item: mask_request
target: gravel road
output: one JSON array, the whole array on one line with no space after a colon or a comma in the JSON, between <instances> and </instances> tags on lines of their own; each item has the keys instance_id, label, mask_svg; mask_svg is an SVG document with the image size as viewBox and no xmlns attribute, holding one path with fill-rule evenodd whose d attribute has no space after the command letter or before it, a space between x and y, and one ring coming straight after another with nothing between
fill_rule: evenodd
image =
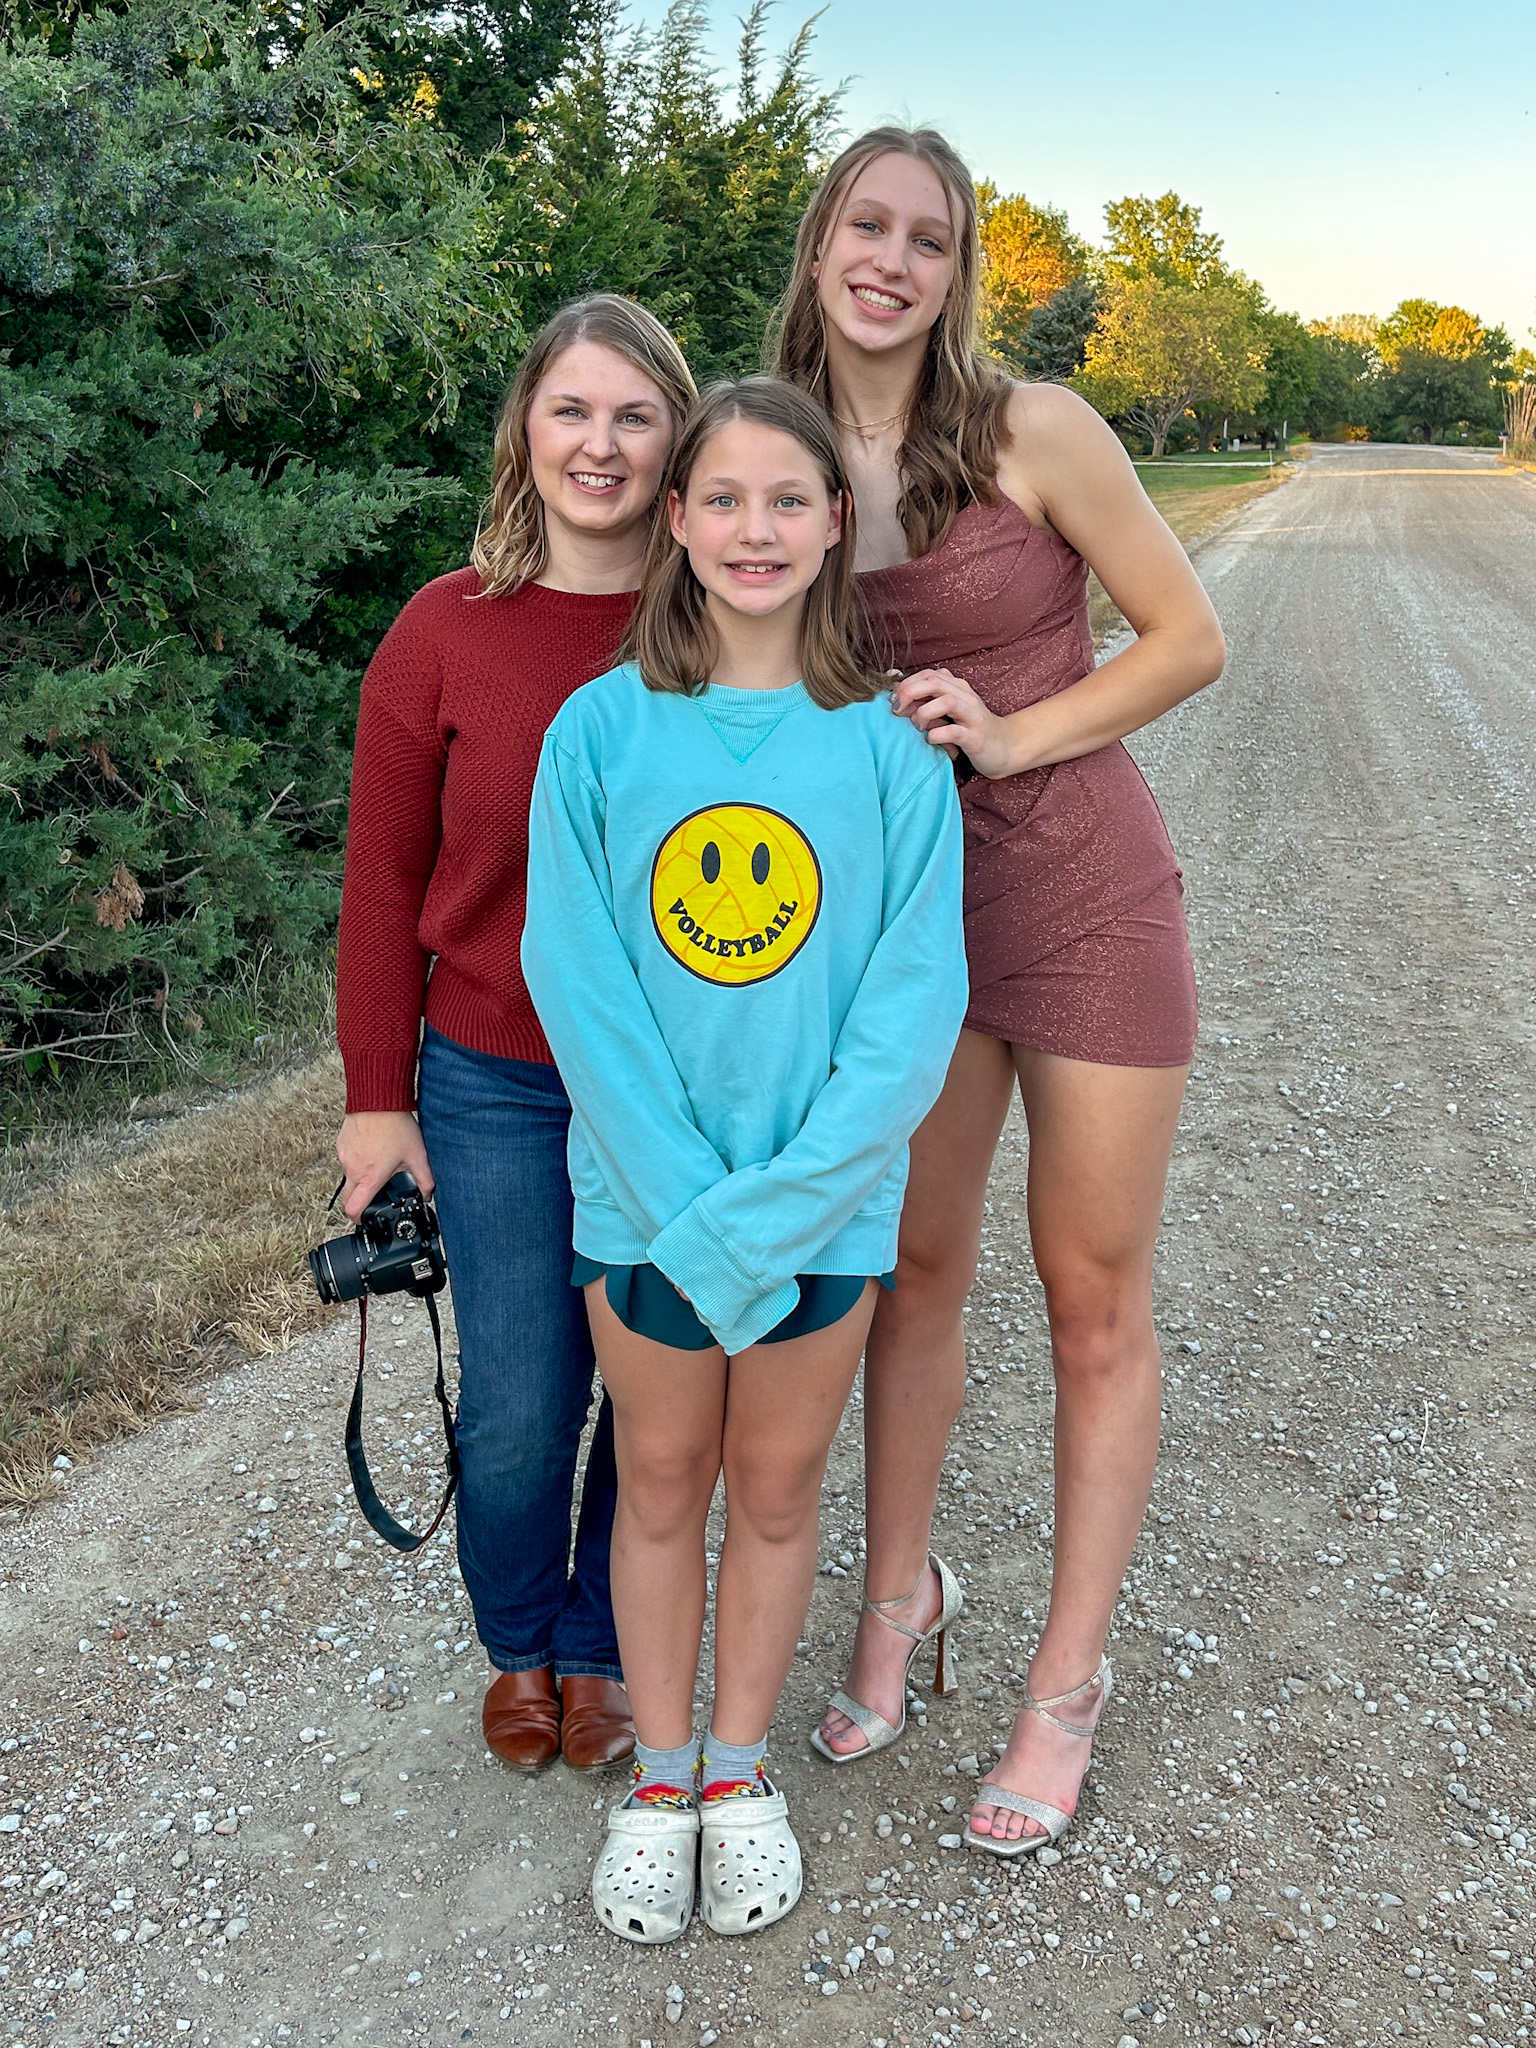
<instances>
[{"instance_id":1,"label":"gravel road","mask_svg":"<svg viewBox=\"0 0 1536 2048\"><path fill-rule=\"evenodd\" d=\"M0 1747L0 2007L13 2040L67 2044L553 2044L1029 2044L1527 2042L1536 2026L1536 1758L1533 1754L1531 1156L1536 828L1531 740L1536 632L1536 484L1460 451L1324 449L1199 553L1233 645L1228 678L1137 744L1184 855L1206 1021L1171 1180L1157 1286L1169 1378L1163 1472L1116 1622L1117 1691L1066 1856L1009 1869L957 1849L971 1783L1002 1738L1048 1585L1049 1409L1040 1302L1022 1231L1023 1130L1005 1141L970 1325L973 1388L945 1479L938 1543L969 1587L959 1698L918 1704L899 1752L834 1777L804 1737L844 1664L859 1588L858 1408L839 1437L825 1503L824 1570L776 1732L775 1762L807 1848L808 1892L795 1914L759 1939L633 1951L597 1931L585 1887L614 1781L506 1774L477 1738L483 1668L448 1544L403 1563L366 1537L339 1460L350 1325L207 1384L205 1405L59 1478L59 1502L0 1530L8 1698ZM392 1487L425 1495L436 1462L427 1350L415 1314L380 1335L374 1438L400 1447Z\"/></svg>"}]
</instances>

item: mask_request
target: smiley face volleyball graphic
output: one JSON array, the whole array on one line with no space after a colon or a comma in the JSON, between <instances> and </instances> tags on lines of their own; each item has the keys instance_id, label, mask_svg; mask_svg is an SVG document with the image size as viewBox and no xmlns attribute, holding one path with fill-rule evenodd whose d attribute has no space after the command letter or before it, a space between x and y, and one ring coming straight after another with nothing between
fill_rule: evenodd
<instances>
[{"instance_id":1,"label":"smiley face volleyball graphic","mask_svg":"<svg viewBox=\"0 0 1536 2048\"><path fill-rule=\"evenodd\" d=\"M796 825L782 814L759 806L730 803L699 809L675 825L658 847L651 876L651 906L655 927L665 949L688 971L717 986L736 987L760 982L779 972L802 947L816 923L821 903L822 875L815 851Z\"/></svg>"}]
</instances>

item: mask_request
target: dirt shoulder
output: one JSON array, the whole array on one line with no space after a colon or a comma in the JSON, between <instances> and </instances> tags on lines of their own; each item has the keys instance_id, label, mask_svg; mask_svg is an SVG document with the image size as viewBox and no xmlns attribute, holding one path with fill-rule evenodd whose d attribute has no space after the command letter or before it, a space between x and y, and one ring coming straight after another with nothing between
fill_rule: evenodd
<instances>
[{"instance_id":1,"label":"dirt shoulder","mask_svg":"<svg viewBox=\"0 0 1536 2048\"><path fill-rule=\"evenodd\" d=\"M0 1287L0 1507L46 1499L71 1461L181 1405L196 1382L236 1355L280 1348L323 1320L303 1259L336 1178L329 1142L342 1113L340 1062L332 1055L164 1121L132 1119L76 1148L76 1164L46 1174L43 1190L14 1203L4 1216L9 1252Z\"/></svg>"}]
</instances>

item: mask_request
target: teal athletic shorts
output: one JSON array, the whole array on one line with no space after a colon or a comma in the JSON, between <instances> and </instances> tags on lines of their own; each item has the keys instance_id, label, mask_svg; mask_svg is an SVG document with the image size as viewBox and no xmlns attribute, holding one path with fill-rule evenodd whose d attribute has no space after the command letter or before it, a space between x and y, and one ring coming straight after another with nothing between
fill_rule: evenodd
<instances>
[{"instance_id":1,"label":"teal athletic shorts","mask_svg":"<svg viewBox=\"0 0 1536 2048\"><path fill-rule=\"evenodd\" d=\"M580 1288L603 1276L608 1303L625 1328L652 1341L678 1349L699 1351L715 1347L716 1339L669 1279L651 1264L605 1266L575 1252L571 1285ZM759 1341L769 1343L788 1341L831 1326L852 1310L864 1291L868 1276L842 1275L796 1275L801 1297L794 1308ZM892 1272L877 1276L881 1285L893 1290L896 1276Z\"/></svg>"}]
</instances>

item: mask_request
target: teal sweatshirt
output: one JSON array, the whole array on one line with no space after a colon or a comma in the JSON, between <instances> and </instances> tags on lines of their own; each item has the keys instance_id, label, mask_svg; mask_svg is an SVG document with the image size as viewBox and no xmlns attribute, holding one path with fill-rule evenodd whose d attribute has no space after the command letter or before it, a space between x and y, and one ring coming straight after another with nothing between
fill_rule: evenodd
<instances>
[{"instance_id":1,"label":"teal sweatshirt","mask_svg":"<svg viewBox=\"0 0 1536 2048\"><path fill-rule=\"evenodd\" d=\"M816 707L800 684L773 691L709 688L697 697L649 691L629 665L582 687L561 708L544 742L532 805L523 973L573 1104L568 1156L576 1202L574 1248L601 1264L654 1264L681 1289L729 1355L759 1340L797 1303L796 1273L880 1274L893 1267L910 1135L938 1095L965 1011L960 820L950 764L881 698L830 712Z\"/></svg>"}]
</instances>

